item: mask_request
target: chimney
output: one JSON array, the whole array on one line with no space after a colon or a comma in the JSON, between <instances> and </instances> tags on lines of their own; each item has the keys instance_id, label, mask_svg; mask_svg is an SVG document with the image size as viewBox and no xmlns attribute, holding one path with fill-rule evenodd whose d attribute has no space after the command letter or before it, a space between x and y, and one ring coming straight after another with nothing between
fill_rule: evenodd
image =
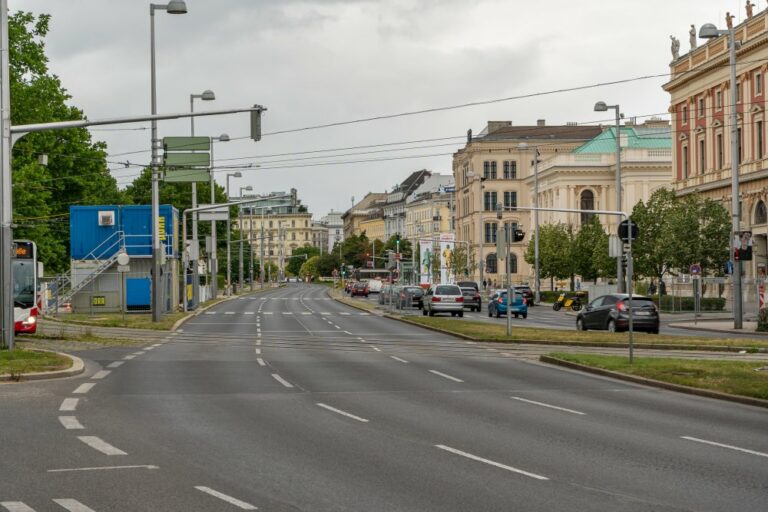
<instances>
[{"instance_id":1,"label":"chimney","mask_svg":"<svg viewBox=\"0 0 768 512\"><path fill-rule=\"evenodd\" d=\"M537 125L538 127L542 127L546 126L546 122L545 119L538 119L537 121Z\"/></svg>"}]
</instances>

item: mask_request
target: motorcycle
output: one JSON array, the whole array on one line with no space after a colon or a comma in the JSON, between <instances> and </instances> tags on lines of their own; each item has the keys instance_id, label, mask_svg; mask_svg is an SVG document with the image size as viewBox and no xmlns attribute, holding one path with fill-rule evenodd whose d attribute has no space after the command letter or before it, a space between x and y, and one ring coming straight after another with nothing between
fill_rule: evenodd
<instances>
[{"instance_id":1,"label":"motorcycle","mask_svg":"<svg viewBox=\"0 0 768 512\"><path fill-rule=\"evenodd\" d=\"M561 293L558 299L553 305L553 309L558 312L562 307L569 308L574 311L580 311L583 305L583 300L585 296L585 292L577 292L573 295L569 295L565 293Z\"/></svg>"}]
</instances>

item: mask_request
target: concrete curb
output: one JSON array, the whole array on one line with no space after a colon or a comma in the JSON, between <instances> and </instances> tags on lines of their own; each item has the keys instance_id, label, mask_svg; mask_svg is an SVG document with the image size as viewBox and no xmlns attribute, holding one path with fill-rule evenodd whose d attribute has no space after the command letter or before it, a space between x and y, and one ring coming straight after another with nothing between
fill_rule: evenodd
<instances>
[{"instance_id":1,"label":"concrete curb","mask_svg":"<svg viewBox=\"0 0 768 512\"><path fill-rule=\"evenodd\" d=\"M327 290L327 293L330 298L337 302L371 314L382 317L386 317L386 313L382 313L375 309L371 310L357 305L352 303L348 303L339 299L338 297L334 297L331 293L331 290Z\"/></svg>"},{"instance_id":2,"label":"concrete curb","mask_svg":"<svg viewBox=\"0 0 768 512\"><path fill-rule=\"evenodd\" d=\"M72 366L67 369L49 372L37 372L20 374L17 378L10 374L0 374L0 381L15 381L20 382L29 380L34 381L68 377L78 375L84 372L85 366L83 360L75 356L68 354L40 349L31 349L31 351L42 352L52 352L61 356L69 358L72 362Z\"/></svg>"},{"instance_id":3,"label":"concrete curb","mask_svg":"<svg viewBox=\"0 0 768 512\"><path fill-rule=\"evenodd\" d=\"M743 334L746 332L744 330L728 329L717 329L700 326L690 325L679 323L670 323L669 327L694 331L716 332L721 333ZM763 336L768 336L768 332L753 331L749 331L749 334L755 334Z\"/></svg>"},{"instance_id":4,"label":"concrete curb","mask_svg":"<svg viewBox=\"0 0 768 512\"><path fill-rule=\"evenodd\" d=\"M628 343L613 344L609 343L589 342L574 343L565 341L525 340L507 340L483 339L457 333L436 327L423 325L409 320L404 317L395 316L385 313L383 317L462 339L482 343L502 343L520 345L530 344L539 345L603 348L629 348ZM743 350L750 351L752 347L742 347L699 345L678 345L633 343L634 349L661 350L683 350L717 352L739 352ZM767 349L758 349L757 352L764 353L768 351Z\"/></svg>"},{"instance_id":5,"label":"concrete curb","mask_svg":"<svg viewBox=\"0 0 768 512\"><path fill-rule=\"evenodd\" d=\"M625 381L693 395L728 401L764 408L768 408L768 400L747 397L676 384L651 379L608 370L597 368L555 358L550 356L542 355L540 361L547 363L581 371Z\"/></svg>"}]
</instances>

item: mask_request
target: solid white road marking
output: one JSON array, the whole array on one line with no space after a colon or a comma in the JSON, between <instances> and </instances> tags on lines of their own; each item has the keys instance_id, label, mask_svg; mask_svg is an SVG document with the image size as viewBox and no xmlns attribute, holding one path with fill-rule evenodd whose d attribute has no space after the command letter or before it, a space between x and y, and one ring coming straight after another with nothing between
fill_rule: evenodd
<instances>
[{"instance_id":1,"label":"solid white road marking","mask_svg":"<svg viewBox=\"0 0 768 512\"><path fill-rule=\"evenodd\" d=\"M257 358L256 360L259 365L263 367L264 366L266 366L266 364L262 358Z\"/></svg>"},{"instance_id":2,"label":"solid white road marking","mask_svg":"<svg viewBox=\"0 0 768 512\"><path fill-rule=\"evenodd\" d=\"M122 358L125 360L131 360L135 358L135 356L133 355L126 355L126 356Z\"/></svg>"},{"instance_id":3,"label":"solid white road marking","mask_svg":"<svg viewBox=\"0 0 768 512\"><path fill-rule=\"evenodd\" d=\"M549 480L547 477L529 472L493 461L476 456L444 445L434 445L438 448L449 452L458 455L503 469L539 480Z\"/></svg>"},{"instance_id":4,"label":"solid white road marking","mask_svg":"<svg viewBox=\"0 0 768 512\"><path fill-rule=\"evenodd\" d=\"M586 415L586 413L574 410L556 406L544 403L513 396L512 399L531 404L562 411L578 415Z\"/></svg>"},{"instance_id":5,"label":"solid white road marking","mask_svg":"<svg viewBox=\"0 0 768 512\"><path fill-rule=\"evenodd\" d=\"M261 353L261 349L257 348L256 347L255 352L258 355L262 354Z\"/></svg>"},{"instance_id":6,"label":"solid white road marking","mask_svg":"<svg viewBox=\"0 0 768 512\"><path fill-rule=\"evenodd\" d=\"M214 315L217 313L215 312L205 312L206 315Z\"/></svg>"},{"instance_id":7,"label":"solid white road marking","mask_svg":"<svg viewBox=\"0 0 768 512\"><path fill-rule=\"evenodd\" d=\"M0 502L0 506L4 507L8 512L35 512L34 510L22 502L9 502Z\"/></svg>"},{"instance_id":8,"label":"solid white road marking","mask_svg":"<svg viewBox=\"0 0 768 512\"><path fill-rule=\"evenodd\" d=\"M195 489L199 490L212 496L216 497L237 507L244 510L257 510L257 507L245 502L224 494L214 490L208 487L202 486L195 486Z\"/></svg>"},{"instance_id":9,"label":"solid white road marking","mask_svg":"<svg viewBox=\"0 0 768 512\"><path fill-rule=\"evenodd\" d=\"M87 393L94 387L96 383L85 383L83 384L82 384L72 392L75 394L83 394Z\"/></svg>"},{"instance_id":10,"label":"solid white road marking","mask_svg":"<svg viewBox=\"0 0 768 512\"><path fill-rule=\"evenodd\" d=\"M291 384L280 376L281 375L276 374L272 374L272 377L280 383L287 388L293 388L293 385Z\"/></svg>"},{"instance_id":11,"label":"solid white road marking","mask_svg":"<svg viewBox=\"0 0 768 512\"><path fill-rule=\"evenodd\" d=\"M70 468L54 469L50 469L46 472L53 473L61 472L90 471L116 470L118 469L159 469L159 466L151 465L128 465L124 466L114 466L92 467Z\"/></svg>"},{"instance_id":12,"label":"solid white road marking","mask_svg":"<svg viewBox=\"0 0 768 512\"><path fill-rule=\"evenodd\" d=\"M59 416L59 420L65 429L84 429L83 425L79 422L75 416Z\"/></svg>"},{"instance_id":13,"label":"solid white road marking","mask_svg":"<svg viewBox=\"0 0 768 512\"><path fill-rule=\"evenodd\" d=\"M95 449L107 455L127 455L127 453L107 443L98 437L94 436L79 436L78 439Z\"/></svg>"},{"instance_id":14,"label":"solid white road marking","mask_svg":"<svg viewBox=\"0 0 768 512\"><path fill-rule=\"evenodd\" d=\"M350 418L362 422L369 422L369 420L352 414L330 406L326 404L322 403L317 403L318 406L328 410L336 413Z\"/></svg>"},{"instance_id":15,"label":"solid white road marking","mask_svg":"<svg viewBox=\"0 0 768 512\"><path fill-rule=\"evenodd\" d=\"M723 444L715 442L693 437L685 436L680 437L687 440L720 447L738 451L758 456L764 457L768 457L768 453L760 452L738 447L731 445Z\"/></svg>"},{"instance_id":16,"label":"solid white road marking","mask_svg":"<svg viewBox=\"0 0 768 512\"><path fill-rule=\"evenodd\" d=\"M352 335L352 333L348 331L344 330L346 331L342 331L345 333L349 335Z\"/></svg>"},{"instance_id":17,"label":"solid white road marking","mask_svg":"<svg viewBox=\"0 0 768 512\"><path fill-rule=\"evenodd\" d=\"M393 359L402 363L408 363L408 361L403 359L396 356L389 356Z\"/></svg>"},{"instance_id":18,"label":"solid white road marking","mask_svg":"<svg viewBox=\"0 0 768 512\"><path fill-rule=\"evenodd\" d=\"M78 398L65 398L62 402L61 407L60 405L59 411L75 411L78 404L79 400Z\"/></svg>"},{"instance_id":19,"label":"solid white road marking","mask_svg":"<svg viewBox=\"0 0 768 512\"><path fill-rule=\"evenodd\" d=\"M91 378L94 379L102 379L109 375L112 372L108 370L101 370L93 375Z\"/></svg>"},{"instance_id":20,"label":"solid white road marking","mask_svg":"<svg viewBox=\"0 0 768 512\"><path fill-rule=\"evenodd\" d=\"M95 512L94 510L84 505L80 502L76 500L72 499L53 499L53 501L62 507L71 512Z\"/></svg>"},{"instance_id":21,"label":"solid white road marking","mask_svg":"<svg viewBox=\"0 0 768 512\"><path fill-rule=\"evenodd\" d=\"M455 377L446 374L435 370L429 370L429 372L442 377L453 381L462 383L464 381Z\"/></svg>"}]
</instances>

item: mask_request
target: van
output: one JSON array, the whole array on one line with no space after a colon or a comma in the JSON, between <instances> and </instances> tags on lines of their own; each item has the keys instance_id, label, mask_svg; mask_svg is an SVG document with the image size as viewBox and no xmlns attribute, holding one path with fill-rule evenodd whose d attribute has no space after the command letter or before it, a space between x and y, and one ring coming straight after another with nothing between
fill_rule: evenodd
<instances>
[{"instance_id":1,"label":"van","mask_svg":"<svg viewBox=\"0 0 768 512\"><path fill-rule=\"evenodd\" d=\"M371 279L368 283L369 293L378 293L381 291L382 287L382 281L377 279Z\"/></svg>"}]
</instances>

